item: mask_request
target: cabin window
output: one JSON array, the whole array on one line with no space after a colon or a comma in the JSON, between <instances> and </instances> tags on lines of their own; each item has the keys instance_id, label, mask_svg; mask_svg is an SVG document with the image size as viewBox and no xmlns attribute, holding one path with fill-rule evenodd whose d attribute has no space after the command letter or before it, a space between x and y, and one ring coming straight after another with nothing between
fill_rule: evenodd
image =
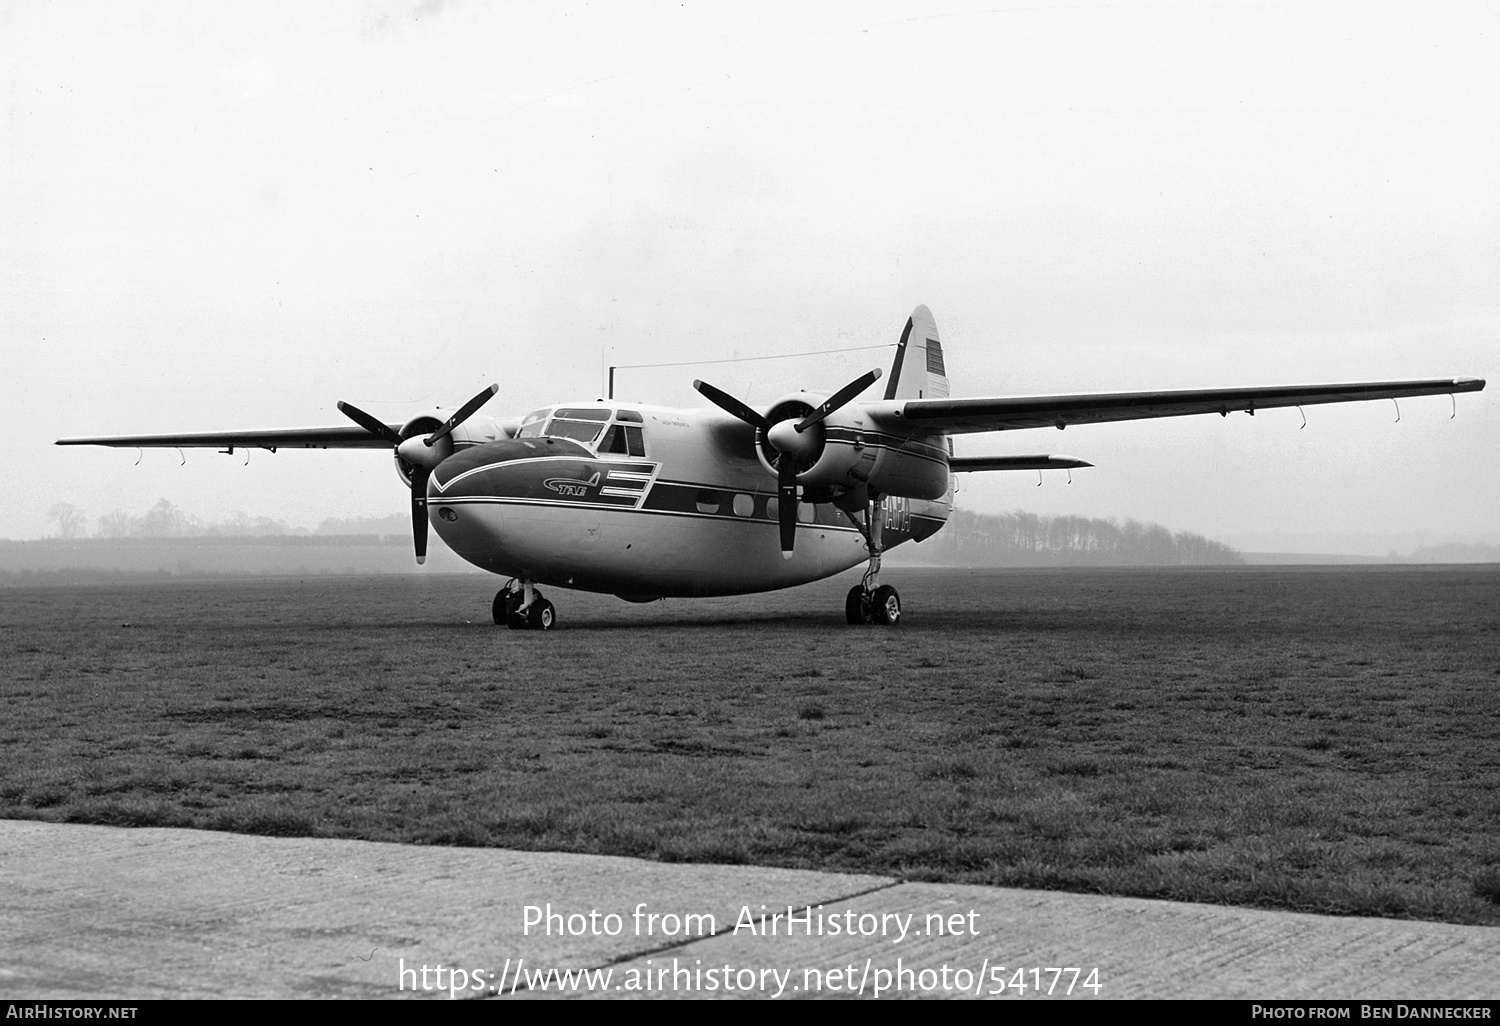
<instances>
[{"instance_id":1,"label":"cabin window","mask_svg":"<svg viewBox=\"0 0 1500 1026\"><path fill-rule=\"evenodd\" d=\"M750 495L743 493L737 493L732 500L732 508L735 515L742 517L750 517L754 510L754 500Z\"/></svg>"},{"instance_id":2,"label":"cabin window","mask_svg":"<svg viewBox=\"0 0 1500 1026\"><path fill-rule=\"evenodd\" d=\"M719 512L720 500L718 493L711 490L699 490L695 496L695 503L697 511L704 514L713 514Z\"/></svg>"}]
</instances>

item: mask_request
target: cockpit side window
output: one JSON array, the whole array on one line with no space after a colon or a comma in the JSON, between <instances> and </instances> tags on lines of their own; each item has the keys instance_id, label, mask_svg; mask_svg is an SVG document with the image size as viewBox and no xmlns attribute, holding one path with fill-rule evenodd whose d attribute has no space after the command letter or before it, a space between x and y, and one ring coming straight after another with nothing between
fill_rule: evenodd
<instances>
[{"instance_id":1,"label":"cockpit side window","mask_svg":"<svg viewBox=\"0 0 1500 1026\"><path fill-rule=\"evenodd\" d=\"M615 424L607 430L598 448L600 454L618 455L636 457L645 457L645 449L642 428L628 425Z\"/></svg>"},{"instance_id":2,"label":"cockpit side window","mask_svg":"<svg viewBox=\"0 0 1500 1026\"><path fill-rule=\"evenodd\" d=\"M621 426L616 425L609 428L600 445L598 451L602 454L611 454L628 455L627 445L624 430Z\"/></svg>"}]
</instances>

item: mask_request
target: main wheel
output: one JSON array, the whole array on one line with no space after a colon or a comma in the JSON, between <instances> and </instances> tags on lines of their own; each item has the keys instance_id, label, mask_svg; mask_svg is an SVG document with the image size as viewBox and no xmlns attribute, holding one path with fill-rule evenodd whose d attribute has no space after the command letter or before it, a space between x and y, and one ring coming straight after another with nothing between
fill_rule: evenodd
<instances>
[{"instance_id":1,"label":"main wheel","mask_svg":"<svg viewBox=\"0 0 1500 1026\"><path fill-rule=\"evenodd\" d=\"M528 612L529 626L535 630L550 631L555 625L555 608L549 600L539 599Z\"/></svg>"},{"instance_id":2,"label":"main wheel","mask_svg":"<svg viewBox=\"0 0 1500 1026\"><path fill-rule=\"evenodd\" d=\"M872 602L873 622L884 625L895 625L899 623L901 616L901 608L899 596L896 590L890 586L882 586L875 590Z\"/></svg>"},{"instance_id":3,"label":"main wheel","mask_svg":"<svg viewBox=\"0 0 1500 1026\"><path fill-rule=\"evenodd\" d=\"M520 612L519 607L524 600L523 594L512 593L507 597L506 606L506 624L509 629L516 630L530 629L530 611L525 614ZM535 603L531 609L534 611Z\"/></svg>"},{"instance_id":4,"label":"main wheel","mask_svg":"<svg viewBox=\"0 0 1500 1026\"><path fill-rule=\"evenodd\" d=\"M871 612L868 594L862 585L856 585L849 592L846 598L846 622L851 625L863 625L871 622Z\"/></svg>"}]
</instances>

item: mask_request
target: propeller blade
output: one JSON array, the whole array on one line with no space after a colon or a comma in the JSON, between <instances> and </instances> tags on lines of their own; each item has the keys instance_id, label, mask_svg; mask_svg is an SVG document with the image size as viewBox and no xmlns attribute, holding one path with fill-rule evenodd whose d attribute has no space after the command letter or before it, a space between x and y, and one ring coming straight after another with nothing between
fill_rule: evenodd
<instances>
[{"instance_id":1,"label":"propeller blade","mask_svg":"<svg viewBox=\"0 0 1500 1026\"><path fill-rule=\"evenodd\" d=\"M425 467L415 466L411 475L412 521L416 560L419 565L425 564L429 523L427 513L427 498L426 494L429 472Z\"/></svg>"},{"instance_id":2,"label":"propeller blade","mask_svg":"<svg viewBox=\"0 0 1500 1026\"><path fill-rule=\"evenodd\" d=\"M875 368L842 388L796 425L796 431L801 432L825 419L827 416L847 403L881 377L881 369Z\"/></svg>"},{"instance_id":3,"label":"propeller blade","mask_svg":"<svg viewBox=\"0 0 1500 1026\"><path fill-rule=\"evenodd\" d=\"M782 453L778 463L778 515L780 531L780 542L783 558L790 558L793 552L798 509L797 478L797 459L793 453Z\"/></svg>"},{"instance_id":4,"label":"propeller blade","mask_svg":"<svg viewBox=\"0 0 1500 1026\"><path fill-rule=\"evenodd\" d=\"M382 422L370 415L348 403L339 400L337 406L338 410L371 433L389 442L394 446L400 444L402 440L398 433Z\"/></svg>"},{"instance_id":5,"label":"propeller blade","mask_svg":"<svg viewBox=\"0 0 1500 1026\"><path fill-rule=\"evenodd\" d=\"M427 437L425 441L428 446L434 445L438 440L447 435L457 426L466 420L498 392L499 384L493 384L467 402L436 431Z\"/></svg>"},{"instance_id":6,"label":"propeller blade","mask_svg":"<svg viewBox=\"0 0 1500 1026\"><path fill-rule=\"evenodd\" d=\"M701 380L694 380L693 387L717 406L749 425L765 430L771 426L766 418L756 411L736 398Z\"/></svg>"}]
</instances>

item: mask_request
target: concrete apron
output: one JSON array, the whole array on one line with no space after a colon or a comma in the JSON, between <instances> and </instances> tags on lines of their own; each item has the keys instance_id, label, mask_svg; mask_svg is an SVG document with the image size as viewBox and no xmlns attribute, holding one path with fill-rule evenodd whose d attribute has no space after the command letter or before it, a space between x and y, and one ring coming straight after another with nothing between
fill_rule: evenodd
<instances>
[{"instance_id":1,"label":"concrete apron","mask_svg":"<svg viewBox=\"0 0 1500 1026\"><path fill-rule=\"evenodd\" d=\"M0 999L61 999L395 997L580 996L634 997L963 996L1128 998L1493 999L1500 997L1500 929L1346 918L976 886L900 883L887 878L752 867L668 864L616 857L249 836L159 828L128 829L0 820ZM565 982L560 971L600 970Z\"/></svg>"}]
</instances>

